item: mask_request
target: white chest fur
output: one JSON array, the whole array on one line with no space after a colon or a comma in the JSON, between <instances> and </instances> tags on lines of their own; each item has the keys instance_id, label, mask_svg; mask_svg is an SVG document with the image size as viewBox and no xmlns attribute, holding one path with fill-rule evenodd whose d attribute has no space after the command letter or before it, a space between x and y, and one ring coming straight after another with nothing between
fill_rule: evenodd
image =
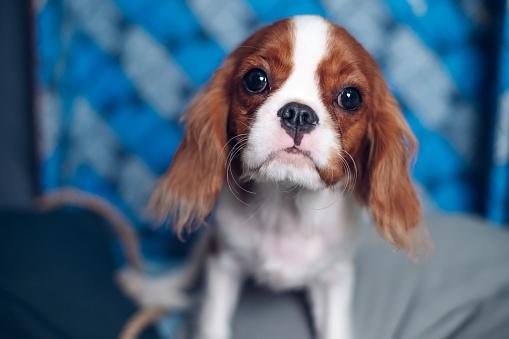
<instances>
[{"instance_id":1,"label":"white chest fur","mask_svg":"<svg viewBox=\"0 0 509 339\"><path fill-rule=\"evenodd\" d=\"M325 279L335 264L350 258L353 252L359 208L350 195L344 194L339 190L325 190L317 191L297 190L289 191L276 185L266 184L256 186L256 194L250 197L248 205L241 203L227 189L222 193L215 216L222 248L239 261L242 269L257 280L275 289L301 287L320 279Z\"/></svg>"}]
</instances>

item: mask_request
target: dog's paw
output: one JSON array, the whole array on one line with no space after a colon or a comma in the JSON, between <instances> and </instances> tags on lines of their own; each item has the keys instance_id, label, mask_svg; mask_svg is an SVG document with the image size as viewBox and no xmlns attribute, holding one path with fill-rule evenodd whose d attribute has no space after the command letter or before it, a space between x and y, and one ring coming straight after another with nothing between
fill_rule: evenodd
<instances>
[{"instance_id":1,"label":"dog's paw","mask_svg":"<svg viewBox=\"0 0 509 339\"><path fill-rule=\"evenodd\" d=\"M185 293L181 285L171 274L159 277L151 277L130 268L126 268L117 273L117 282L125 293L143 307L162 307L174 309L186 309L191 303L190 299Z\"/></svg>"}]
</instances>

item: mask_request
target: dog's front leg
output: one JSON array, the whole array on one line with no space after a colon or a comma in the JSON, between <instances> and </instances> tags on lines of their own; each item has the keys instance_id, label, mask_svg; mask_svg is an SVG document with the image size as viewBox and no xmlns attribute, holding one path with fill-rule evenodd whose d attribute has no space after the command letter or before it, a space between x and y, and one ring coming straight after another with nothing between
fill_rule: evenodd
<instances>
[{"instance_id":1,"label":"dog's front leg","mask_svg":"<svg viewBox=\"0 0 509 339\"><path fill-rule=\"evenodd\" d=\"M325 279L316 282L309 287L309 295L313 312L314 321L317 338L322 339L353 339L352 324L352 303L354 276L353 262L348 261L340 264L332 271L328 273Z\"/></svg>"},{"instance_id":2,"label":"dog's front leg","mask_svg":"<svg viewBox=\"0 0 509 339\"><path fill-rule=\"evenodd\" d=\"M209 258L206 266L205 289L203 299L203 303L199 320L198 339L229 339L231 334L231 324L232 316L236 306L243 281L243 274L237 263L229 255L220 252L216 256Z\"/></svg>"}]
</instances>

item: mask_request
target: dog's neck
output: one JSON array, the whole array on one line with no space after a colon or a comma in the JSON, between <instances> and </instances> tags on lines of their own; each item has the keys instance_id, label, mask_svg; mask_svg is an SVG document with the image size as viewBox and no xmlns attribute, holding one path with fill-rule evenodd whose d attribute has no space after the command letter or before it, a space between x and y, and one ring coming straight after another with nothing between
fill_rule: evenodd
<instances>
[{"instance_id":1,"label":"dog's neck","mask_svg":"<svg viewBox=\"0 0 509 339\"><path fill-rule=\"evenodd\" d=\"M320 228L326 224L333 223L340 227L344 224L354 224L358 223L361 208L351 192L345 191L342 185L318 190L310 190L287 183L259 182L250 182L241 186L234 182L230 182L223 190L218 208L226 208L237 215L259 220L260 226L270 228L280 228L300 226L307 228Z\"/></svg>"}]
</instances>

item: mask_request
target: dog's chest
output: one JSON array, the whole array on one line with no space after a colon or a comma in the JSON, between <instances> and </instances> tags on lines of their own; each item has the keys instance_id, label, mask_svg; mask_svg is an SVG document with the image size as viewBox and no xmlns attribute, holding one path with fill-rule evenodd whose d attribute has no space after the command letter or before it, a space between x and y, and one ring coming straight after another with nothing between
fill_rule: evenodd
<instances>
[{"instance_id":1,"label":"dog's chest","mask_svg":"<svg viewBox=\"0 0 509 339\"><path fill-rule=\"evenodd\" d=\"M320 234L311 232L306 232L297 230L292 232L288 231L284 232L267 232L259 235L258 241L252 243L252 244L245 253L244 259L250 263L251 272L257 280L267 283L274 287L289 287L304 284L315 276L321 269L328 256L331 254L328 250L330 246L330 240Z\"/></svg>"},{"instance_id":2,"label":"dog's chest","mask_svg":"<svg viewBox=\"0 0 509 339\"><path fill-rule=\"evenodd\" d=\"M233 207L227 204L220 204L217 216L217 220L221 241L227 250L231 252L245 270L257 280L274 288L283 288L298 287L307 284L325 270L343 255L350 251L349 244L352 240L355 221L349 213L336 206L321 209L311 206L307 208L283 201L276 202L254 207L252 209Z\"/></svg>"}]
</instances>

